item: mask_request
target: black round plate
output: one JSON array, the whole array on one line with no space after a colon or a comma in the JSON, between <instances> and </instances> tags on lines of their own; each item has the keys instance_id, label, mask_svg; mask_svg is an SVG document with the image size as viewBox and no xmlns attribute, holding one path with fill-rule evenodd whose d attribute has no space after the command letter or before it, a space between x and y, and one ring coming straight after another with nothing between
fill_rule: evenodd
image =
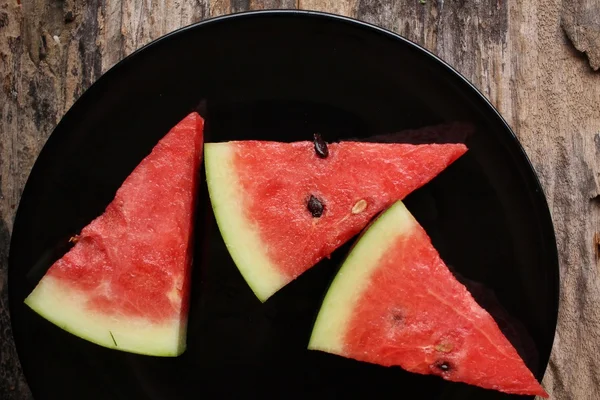
<instances>
[{"instance_id":1,"label":"black round plate","mask_svg":"<svg viewBox=\"0 0 600 400\"><path fill-rule=\"evenodd\" d=\"M314 318L329 283L351 243L343 247L262 305L254 296L232 262L216 226L204 183L200 196L187 351L179 358L155 358L108 350L79 339L53 326L22 303L53 260L62 255L65 240L102 212L127 175L174 124L205 100L203 111L207 118L206 141L237 139L308 140L318 131L329 141L358 138L457 121L468 123L474 128L466 142L471 151L405 201L430 234L441 255L495 317L539 379L543 376L553 342L558 306L558 268L556 244L547 203L531 165L510 128L480 93L446 64L423 49L395 34L349 19L310 12L269 11L240 14L205 21L163 37L125 59L107 73L82 96L57 126L36 162L21 199L12 237L9 274L10 304L15 338L25 374L36 399L92 399L303 398L371 398L478 399L497 399L510 397L499 393L409 373L397 368L384 368L306 349ZM426 140L443 141L449 139L441 134ZM409 139L409 135L399 135L394 140Z\"/></svg>"}]
</instances>

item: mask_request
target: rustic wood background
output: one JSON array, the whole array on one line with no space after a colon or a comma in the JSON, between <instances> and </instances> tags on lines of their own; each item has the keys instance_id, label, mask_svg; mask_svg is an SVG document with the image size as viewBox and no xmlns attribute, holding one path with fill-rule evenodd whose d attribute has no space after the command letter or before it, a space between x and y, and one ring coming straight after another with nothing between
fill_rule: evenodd
<instances>
[{"instance_id":1,"label":"rustic wood background","mask_svg":"<svg viewBox=\"0 0 600 400\"><path fill-rule=\"evenodd\" d=\"M275 8L298 8L328 11L368 21L402 34L442 57L474 83L495 105L518 134L542 181L554 219L561 262L561 304L556 340L551 361L543 383L554 399L600 399L600 282L598 269L600 260L600 73L593 71L600 68L600 0L565 0L564 4L559 0L218 0L0 0L0 398L5 400L30 399L31 395L22 376L12 341L7 311L6 259L13 219L25 181L37 155L56 123L83 91L104 72L125 56L146 43L172 30L209 17L252 9Z\"/></svg>"}]
</instances>

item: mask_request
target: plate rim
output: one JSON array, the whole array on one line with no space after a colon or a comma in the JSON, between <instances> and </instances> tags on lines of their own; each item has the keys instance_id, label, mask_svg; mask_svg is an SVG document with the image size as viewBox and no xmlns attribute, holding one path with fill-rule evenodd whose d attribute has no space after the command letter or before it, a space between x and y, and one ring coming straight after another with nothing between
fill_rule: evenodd
<instances>
[{"instance_id":1,"label":"plate rim","mask_svg":"<svg viewBox=\"0 0 600 400\"><path fill-rule=\"evenodd\" d=\"M436 64L446 71L448 78L452 77L457 80L462 87L470 92L468 96L485 107L503 128L504 139L508 139L506 144L526 187L533 206L538 210L541 244L545 248L548 261L546 268L551 286L556 296L553 302L550 306L554 329L548 358L534 375L541 380L547 371L555 343L560 303L560 262L555 228L547 198L536 170L519 139L509 124L491 102L473 83L447 62L429 50L400 34L368 22L349 17L322 11L290 9L269 9L238 12L212 17L178 28L155 39L142 46L120 60L98 77L73 103L55 125L38 154L27 176L13 220L13 228L11 233L7 266L8 311L12 332L15 332L12 315L16 312L15 305L10 300L12 296L10 275L15 261L15 234L19 229L19 222L22 211L22 199L27 196L31 186L31 178L36 172L45 154L49 154L48 148L54 147L57 143L55 132L67 128L74 116L78 114L80 109L85 109L90 101L111 79L115 75L148 50L187 32L202 28L209 25L225 23L234 20L260 18L265 16L278 17L295 17L324 19L336 23L349 24L361 29L369 30L405 45L429 59L432 65ZM17 338L13 334L12 339L21 364L21 353ZM29 380L22 366L23 375L29 386Z\"/></svg>"}]
</instances>

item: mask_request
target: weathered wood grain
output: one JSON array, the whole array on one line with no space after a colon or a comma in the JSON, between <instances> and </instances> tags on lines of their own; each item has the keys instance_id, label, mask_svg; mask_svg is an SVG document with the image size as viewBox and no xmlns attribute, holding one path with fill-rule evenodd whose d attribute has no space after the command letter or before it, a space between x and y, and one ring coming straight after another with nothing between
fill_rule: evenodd
<instances>
[{"instance_id":1,"label":"weathered wood grain","mask_svg":"<svg viewBox=\"0 0 600 400\"><path fill-rule=\"evenodd\" d=\"M597 0L573 0L575 1L564 2L562 12L561 24L565 32L577 50L586 54L589 59L590 65L597 72L600 68L600 2Z\"/></svg>"},{"instance_id":2,"label":"weathered wood grain","mask_svg":"<svg viewBox=\"0 0 600 400\"><path fill-rule=\"evenodd\" d=\"M451 64L475 84L497 107L519 136L541 179L553 214L561 260L561 304L556 342L544 385L555 399L600 399L600 361L594 356L600 352L600 279L598 275L600 224L600 75L592 72L587 63L571 45L561 26L578 49L587 53L594 68L598 68L597 43L592 39L595 25L585 27L587 9L576 4L598 4L592 0L583 0L572 6L559 0L465 0L455 1L433 0L194 0L92 0L84 2L69 0L0 0L0 326L2 334L0 345L0 398L10 400L31 398L22 378L12 342L6 304L6 260L9 236L16 206L29 171L44 142L59 119L83 91L106 70L126 55L153 39L174 29L208 17L250 9L296 7L339 13L374 23L397 32L433 51Z\"/></svg>"}]
</instances>

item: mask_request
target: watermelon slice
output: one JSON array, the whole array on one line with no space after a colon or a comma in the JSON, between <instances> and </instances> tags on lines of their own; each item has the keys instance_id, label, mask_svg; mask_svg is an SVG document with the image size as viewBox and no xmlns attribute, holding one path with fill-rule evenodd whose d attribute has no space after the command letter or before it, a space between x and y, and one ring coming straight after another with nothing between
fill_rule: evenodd
<instances>
[{"instance_id":1,"label":"watermelon slice","mask_svg":"<svg viewBox=\"0 0 600 400\"><path fill-rule=\"evenodd\" d=\"M53 264L30 295L26 298L25 303L44 318L74 335L103 346L128 352L160 356L177 356L185 350L188 306L189 280L192 257L192 239L197 178L202 155L203 135L203 119L196 113L191 113L172 129L126 179L103 214L91 222L74 239L77 243L63 257Z\"/></svg>"},{"instance_id":2,"label":"watermelon slice","mask_svg":"<svg viewBox=\"0 0 600 400\"><path fill-rule=\"evenodd\" d=\"M455 279L434 248L427 234L400 201L382 214L357 242L331 284L315 322L308 349L322 351L366 362L389 366L399 366L410 372L437 375L447 380L460 382L514 394L548 396L489 314L479 306L465 287Z\"/></svg>"},{"instance_id":3,"label":"watermelon slice","mask_svg":"<svg viewBox=\"0 0 600 400\"><path fill-rule=\"evenodd\" d=\"M205 167L210 198L219 228L231 255L241 273L258 298L263 301L335 250L364 228L374 215L428 182L467 151L463 144L434 144L426 145L343 142L326 145L317 135L314 142L307 141L290 143L262 141L237 141L205 144Z\"/></svg>"}]
</instances>

